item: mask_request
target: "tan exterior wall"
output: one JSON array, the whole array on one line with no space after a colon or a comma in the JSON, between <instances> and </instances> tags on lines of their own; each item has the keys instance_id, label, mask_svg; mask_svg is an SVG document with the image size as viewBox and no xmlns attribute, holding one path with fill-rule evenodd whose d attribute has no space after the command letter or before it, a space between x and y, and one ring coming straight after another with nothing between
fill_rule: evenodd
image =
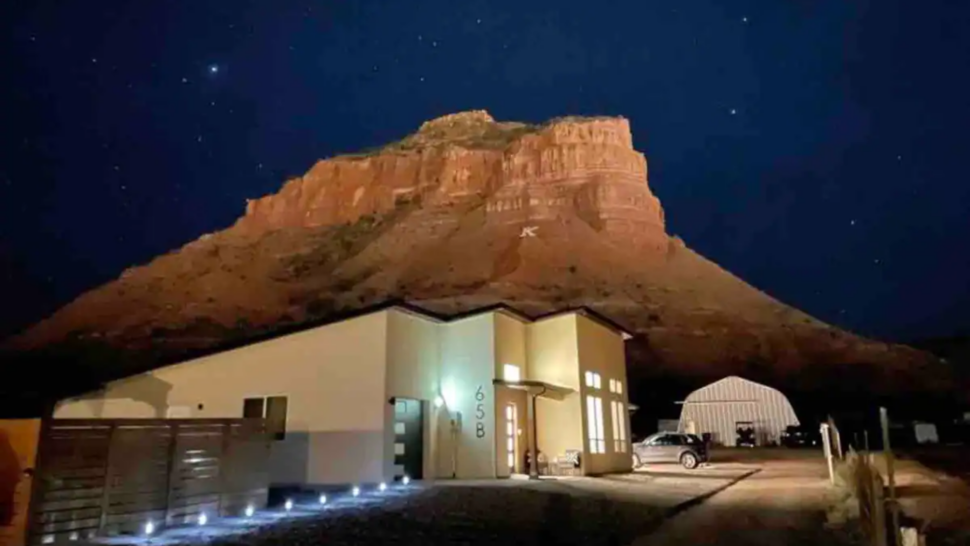
<instances>
[{"instance_id":1,"label":"tan exterior wall","mask_svg":"<svg viewBox=\"0 0 970 546\"><path fill-rule=\"evenodd\" d=\"M621 336L597 322L584 316L575 315L578 334L578 343L581 378L587 370L599 373L601 377L601 389L588 388L583 380L580 390L582 395L581 410L584 426L583 438L586 443L584 469L586 474L596 474L631 471L632 459L629 442L629 408L624 342ZM585 399L587 395L602 397L603 419L606 444L606 454L590 454L586 432L586 403ZM624 408L622 414L623 426L626 433L626 452L618 452L614 449L613 420L610 401L622 401ZM623 385L623 395L611 393L609 389L609 379L620 380Z\"/></svg>"},{"instance_id":2,"label":"tan exterior wall","mask_svg":"<svg viewBox=\"0 0 970 546\"><path fill-rule=\"evenodd\" d=\"M540 381L573 389L578 389L580 380L576 316L569 314L540 321L529 325L527 349L530 366L529 379Z\"/></svg>"},{"instance_id":3,"label":"tan exterior wall","mask_svg":"<svg viewBox=\"0 0 970 546\"><path fill-rule=\"evenodd\" d=\"M438 459L439 465L439 476L451 476L452 461L457 452L457 478L483 478L496 476L495 453L495 389L493 385L495 363L494 320L492 313L487 313L444 324L441 347L441 391L445 401L445 408L452 416L460 416L460 425L457 436L457 446L452 442L450 433L439 434L440 447Z\"/></svg>"},{"instance_id":4,"label":"tan exterior wall","mask_svg":"<svg viewBox=\"0 0 970 546\"><path fill-rule=\"evenodd\" d=\"M384 456L385 408L386 333L388 312L384 311L171 366L109 384L105 391L60 403L55 411L55 418L165 417L170 408L179 408L190 417L241 417L244 397L284 395L288 398L286 439L273 443L271 454L271 481L275 484L314 484L380 481L385 478Z\"/></svg>"},{"instance_id":5,"label":"tan exterior wall","mask_svg":"<svg viewBox=\"0 0 970 546\"><path fill-rule=\"evenodd\" d=\"M578 391L580 387L580 378L576 315L564 315L540 321L529 325L528 348L531 374L529 378ZM538 438L537 445L548 461L565 454L567 450L579 450L585 452L582 408L579 395L574 392L561 401L542 398L537 399Z\"/></svg>"},{"instance_id":6,"label":"tan exterior wall","mask_svg":"<svg viewBox=\"0 0 970 546\"><path fill-rule=\"evenodd\" d=\"M530 377L527 347L528 330L531 325L502 312L495 312L494 316L495 338L495 378L503 379L504 369L504 364L511 364L519 367L522 379Z\"/></svg>"}]
</instances>

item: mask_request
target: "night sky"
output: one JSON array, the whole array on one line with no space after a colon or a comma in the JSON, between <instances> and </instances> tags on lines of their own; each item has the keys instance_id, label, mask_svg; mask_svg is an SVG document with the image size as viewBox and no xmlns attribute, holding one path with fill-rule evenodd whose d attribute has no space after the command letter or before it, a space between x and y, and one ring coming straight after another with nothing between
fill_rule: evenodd
<instances>
[{"instance_id":1,"label":"night sky","mask_svg":"<svg viewBox=\"0 0 970 546\"><path fill-rule=\"evenodd\" d=\"M304 173L316 159L386 143L415 130L422 121L451 112L484 108L501 120L541 121L561 114L622 115L631 119L635 146L649 157L650 183L666 209L669 232L757 287L822 319L867 334L902 340L970 332L970 31L970 2L803 0L767 1L452 0L315 2L199 0L80 1L22 0L0 5L0 335L32 322L89 288L117 277L121 270L231 224L243 211L245 199L275 192L286 177Z\"/></svg>"}]
</instances>

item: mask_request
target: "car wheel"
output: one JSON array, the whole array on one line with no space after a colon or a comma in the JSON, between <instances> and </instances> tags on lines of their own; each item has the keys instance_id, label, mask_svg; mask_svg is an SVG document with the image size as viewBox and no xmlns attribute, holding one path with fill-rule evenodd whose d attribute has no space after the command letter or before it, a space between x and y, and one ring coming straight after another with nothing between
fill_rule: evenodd
<instances>
[{"instance_id":1,"label":"car wheel","mask_svg":"<svg viewBox=\"0 0 970 546\"><path fill-rule=\"evenodd\" d=\"M633 453L632 458L632 465L633 469L636 469L641 467L642 465L641 461L638 455Z\"/></svg>"},{"instance_id":2,"label":"car wheel","mask_svg":"<svg viewBox=\"0 0 970 546\"><path fill-rule=\"evenodd\" d=\"M697 456L692 453L688 452L682 455L680 462L686 469L690 470L695 469L698 465L698 460Z\"/></svg>"}]
</instances>

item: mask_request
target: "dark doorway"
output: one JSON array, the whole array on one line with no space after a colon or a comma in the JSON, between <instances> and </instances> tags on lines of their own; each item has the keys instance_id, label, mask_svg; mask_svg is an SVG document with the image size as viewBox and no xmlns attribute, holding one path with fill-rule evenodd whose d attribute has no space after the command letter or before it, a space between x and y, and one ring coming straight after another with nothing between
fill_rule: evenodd
<instances>
[{"instance_id":1,"label":"dark doorway","mask_svg":"<svg viewBox=\"0 0 970 546\"><path fill-rule=\"evenodd\" d=\"M395 402L394 417L394 451L395 479L399 479L406 475L412 479L421 479L423 475L423 404L420 400L396 398Z\"/></svg>"}]
</instances>

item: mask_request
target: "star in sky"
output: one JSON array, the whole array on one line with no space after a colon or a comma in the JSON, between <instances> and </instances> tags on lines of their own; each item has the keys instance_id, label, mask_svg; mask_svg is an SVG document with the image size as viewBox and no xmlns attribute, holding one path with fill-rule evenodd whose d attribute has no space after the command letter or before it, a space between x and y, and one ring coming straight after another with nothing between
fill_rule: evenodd
<instances>
[{"instance_id":1,"label":"star in sky","mask_svg":"<svg viewBox=\"0 0 970 546\"><path fill-rule=\"evenodd\" d=\"M731 115L735 115L737 114L737 110L733 108L729 110Z\"/></svg>"},{"instance_id":2,"label":"star in sky","mask_svg":"<svg viewBox=\"0 0 970 546\"><path fill-rule=\"evenodd\" d=\"M216 74L220 71L220 67L216 64L210 64L208 68L208 72L211 74Z\"/></svg>"}]
</instances>

